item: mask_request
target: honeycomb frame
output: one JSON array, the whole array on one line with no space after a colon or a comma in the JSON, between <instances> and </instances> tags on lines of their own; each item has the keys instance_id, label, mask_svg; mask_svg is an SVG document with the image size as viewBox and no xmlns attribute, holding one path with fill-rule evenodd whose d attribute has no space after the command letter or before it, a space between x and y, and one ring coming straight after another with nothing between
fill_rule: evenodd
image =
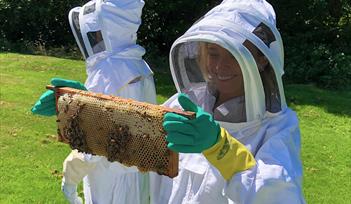
<instances>
[{"instance_id":1,"label":"honeycomb frame","mask_svg":"<svg viewBox=\"0 0 351 204\"><path fill-rule=\"evenodd\" d=\"M189 118L194 118L195 113L137 101L130 99L125 99L120 97L94 93L67 87L55 87L48 85L47 89L55 90L56 102L58 133L58 141L69 144L72 149L76 149L81 152L104 156L111 162L117 161L127 166L136 166L142 172L153 171L171 178L178 176L178 163L179 157L178 153L172 151L167 148L167 143L165 139L166 133L162 126L164 114L171 112L179 114Z\"/></svg>"}]
</instances>

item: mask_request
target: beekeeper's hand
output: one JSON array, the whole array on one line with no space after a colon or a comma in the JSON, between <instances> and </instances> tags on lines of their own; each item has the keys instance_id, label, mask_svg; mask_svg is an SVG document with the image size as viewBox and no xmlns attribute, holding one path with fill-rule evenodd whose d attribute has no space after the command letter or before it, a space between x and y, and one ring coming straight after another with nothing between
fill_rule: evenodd
<instances>
[{"instance_id":1,"label":"beekeeper's hand","mask_svg":"<svg viewBox=\"0 0 351 204\"><path fill-rule=\"evenodd\" d=\"M97 165L101 162L102 157L98 156L93 156L88 154L81 153L74 149L66 158L63 164L62 190L65 196L70 203L77 203L81 200L78 196L77 191L77 185L81 182L83 178L95 169Z\"/></svg>"},{"instance_id":2,"label":"beekeeper's hand","mask_svg":"<svg viewBox=\"0 0 351 204\"><path fill-rule=\"evenodd\" d=\"M69 202L71 204L83 204L83 202L82 198L78 196L77 191L77 185L74 185L62 182L62 186L61 187L64 194L66 198Z\"/></svg>"},{"instance_id":3,"label":"beekeeper's hand","mask_svg":"<svg viewBox=\"0 0 351 204\"><path fill-rule=\"evenodd\" d=\"M224 179L229 180L236 173L250 168L254 166L256 162L250 151L242 144L231 135L215 121L212 116L201 108L197 106L184 94L179 94L178 101L185 111L192 111L196 113L196 119L189 119L174 113L167 113L164 118L163 126L167 133L166 139L168 142L168 148L176 152L189 153L202 153L210 163L218 169Z\"/></svg>"},{"instance_id":4,"label":"beekeeper's hand","mask_svg":"<svg viewBox=\"0 0 351 204\"><path fill-rule=\"evenodd\" d=\"M196 119L189 119L183 116L173 113L169 113L165 114L164 119L163 126L167 134L166 139L169 143L168 144L168 148L172 150L177 152L188 153L199 153L213 146L217 142L220 131L220 127L218 123L213 119L212 115L206 112L200 107L196 105L189 99L187 95L183 94L179 94L178 101L185 111L191 111L196 113Z\"/></svg>"},{"instance_id":5,"label":"beekeeper's hand","mask_svg":"<svg viewBox=\"0 0 351 204\"><path fill-rule=\"evenodd\" d=\"M45 116L52 116L56 114L56 103L54 91L50 90L48 90L40 96L39 100L35 103L31 110L33 114L37 114ZM83 90L87 90L83 84L77 81L63 79L61 78L52 78L50 83L54 86L61 87L69 87L78 89Z\"/></svg>"}]
</instances>

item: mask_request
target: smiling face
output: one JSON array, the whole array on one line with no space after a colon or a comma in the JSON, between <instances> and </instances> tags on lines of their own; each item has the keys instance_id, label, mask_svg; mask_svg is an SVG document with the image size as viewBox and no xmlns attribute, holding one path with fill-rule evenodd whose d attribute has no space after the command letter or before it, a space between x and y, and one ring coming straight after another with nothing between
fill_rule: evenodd
<instances>
[{"instance_id":1,"label":"smiling face","mask_svg":"<svg viewBox=\"0 0 351 204\"><path fill-rule=\"evenodd\" d=\"M206 43L205 51L206 67L208 76L207 77L210 82L217 90L219 95L219 99L222 103L232 98L244 95L244 85L242 73L239 65L237 61L231 53L227 50L216 44L210 43Z\"/></svg>"}]
</instances>

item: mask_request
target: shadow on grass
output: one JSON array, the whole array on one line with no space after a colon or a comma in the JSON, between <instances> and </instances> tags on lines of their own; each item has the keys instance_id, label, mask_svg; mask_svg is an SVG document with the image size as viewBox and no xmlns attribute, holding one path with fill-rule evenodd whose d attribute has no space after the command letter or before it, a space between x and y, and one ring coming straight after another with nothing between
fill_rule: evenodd
<instances>
[{"instance_id":1,"label":"shadow on grass","mask_svg":"<svg viewBox=\"0 0 351 204\"><path fill-rule=\"evenodd\" d=\"M335 91L322 89L318 88L313 85L294 84L290 84L285 86L286 99L289 107L292 107L300 105L308 105L320 107L324 108L328 112L337 115L341 115L351 117L351 91ZM167 98L171 96L176 93L176 89L174 85L172 80L171 73L167 72L155 72L155 81L157 92L157 94L161 95Z\"/></svg>"},{"instance_id":2,"label":"shadow on grass","mask_svg":"<svg viewBox=\"0 0 351 204\"><path fill-rule=\"evenodd\" d=\"M37 44L30 42L15 43L11 43L7 42L8 43L0 43L3 47L0 47L0 53L14 53L28 55L33 55L46 56L75 60L83 60L83 57L78 47L74 44L65 46L55 47L45 47L45 46L41 44Z\"/></svg>"},{"instance_id":3,"label":"shadow on grass","mask_svg":"<svg viewBox=\"0 0 351 204\"><path fill-rule=\"evenodd\" d=\"M320 89L312 85L290 84L285 86L285 90L286 98L288 106L293 107L297 105L309 105L316 106L324 108L327 112L338 115L342 115L350 117L351 115L351 91L336 91Z\"/></svg>"},{"instance_id":4,"label":"shadow on grass","mask_svg":"<svg viewBox=\"0 0 351 204\"><path fill-rule=\"evenodd\" d=\"M337 91L321 89L313 85L295 84L287 84L285 88L286 99L289 107L292 107L300 105L308 105L320 107L324 108L328 112L337 115L341 115L351 117L351 91ZM168 98L177 92L173 82L170 71L159 72L161 71L155 71L155 81L157 92L157 94L161 95Z\"/></svg>"},{"instance_id":5,"label":"shadow on grass","mask_svg":"<svg viewBox=\"0 0 351 204\"><path fill-rule=\"evenodd\" d=\"M288 106L293 107L299 105L308 105L322 107L328 112L333 114L340 115L351 116L351 91L337 91L321 89L313 85L295 84L289 84L285 86L285 93ZM157 92L157 94L161 95L168 98L169 97L176 93L176 89L173 83L173 80L170 71L166 71L162 72L158 71L155 71L155 81Z\"/></svg>"}]
</instances>

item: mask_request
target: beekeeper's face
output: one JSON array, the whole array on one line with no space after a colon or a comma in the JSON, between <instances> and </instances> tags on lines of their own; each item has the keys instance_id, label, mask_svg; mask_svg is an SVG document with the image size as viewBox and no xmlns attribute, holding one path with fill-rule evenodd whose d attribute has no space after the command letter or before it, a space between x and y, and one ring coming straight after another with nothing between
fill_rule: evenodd
<instances>
[{"instance_id":1,"label":"beekeeper's face","mask_svg":"<svg viewBox=\"0 0 351 204\"><path fill-rule=\"evenodd\" d=\"M211 43L206 43L206 66L208 74L208 78L212 85L216 88L220 95L224 94L230 97L235 97L244 95L244 86L242 73L239 65L237 61L231 53L227 50L218 45Z\"/></svg>"}]
</instances>

